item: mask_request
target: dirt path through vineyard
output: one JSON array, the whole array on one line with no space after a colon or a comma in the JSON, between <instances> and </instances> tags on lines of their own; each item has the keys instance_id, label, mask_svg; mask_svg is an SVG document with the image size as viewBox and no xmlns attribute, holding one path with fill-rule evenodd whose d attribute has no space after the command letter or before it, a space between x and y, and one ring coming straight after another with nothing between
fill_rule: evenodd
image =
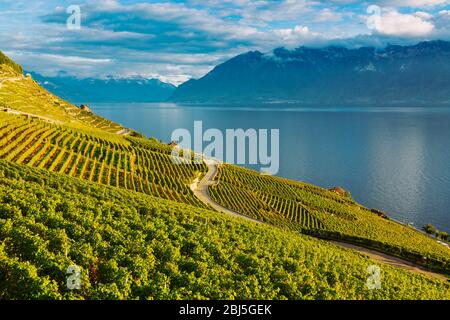
<instances>
[{"instance_id":1,"label":"dirt path through vineyard","mask_svg":"<svg viewBox=\"0 0 450 320\"><path fill-rule=\"evenodd\" d=\"M7 77L9 78L4 78L0 79L0 90L3 86L3 83L7 81L12 82L19 81L25 79L22 77Z\"/></svg>"},{"instance_id":2,"label":"dirt path through vineyard","mask_svg":"<svg viewBox=\"0 0 450 320\"><path fill-rule=\"evenodd\" d=\"M208 171L200 182L198 177L191 185L191 190L194 192L195 196L205 204L210 206L216 210L223 213L236 217L243 219L261 224L264 222L247 217L241 214L224 207L217 203L211 198L208 190L209 186L213 185L217 183L214 179L218 171L218 167L219 165L217 161L210 159L206 159L204 160L208 167Z\"/></svg>"}]
</instances>

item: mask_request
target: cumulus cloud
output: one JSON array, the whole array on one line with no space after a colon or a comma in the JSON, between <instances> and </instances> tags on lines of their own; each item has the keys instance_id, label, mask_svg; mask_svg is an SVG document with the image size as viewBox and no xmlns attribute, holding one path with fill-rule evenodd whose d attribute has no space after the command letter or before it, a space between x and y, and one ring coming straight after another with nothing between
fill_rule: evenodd
<instances>
[{"instance_id":1,"label":"cumulus cloud","mask_svg":"<svg viewBox=\"0 0 450 320\"><path fill-rule=\"evenodd\" d=\"M292 28L278 29L273 30L272 32L275 37L274 46L278 45L282 45L288 48L298 47L299 45L309 41L320 39L320 35L312 31L306 26L298 25Z\"/></svg>"},{"instance_id":2,"label":"cumulus cloud","mask_svg":"<svg viewBox=\"0 0 450 320\"><path fill-rule=\"evenodd\" d=\"M380 18L379 23L376 24L375 28L378 33L385 35L395 36L416 37L422 37L428 35L433 32L435 27L433 23L422 17L420 15L406 14L399 13L398 11L390 11L381 15Z\"/></svg>"}]
</instances>

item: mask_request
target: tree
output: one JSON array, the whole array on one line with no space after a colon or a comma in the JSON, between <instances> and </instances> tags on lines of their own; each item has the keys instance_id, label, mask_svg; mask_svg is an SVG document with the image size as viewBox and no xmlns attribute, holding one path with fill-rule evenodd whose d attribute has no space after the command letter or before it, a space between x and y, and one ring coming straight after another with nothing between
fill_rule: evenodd
<instances>
[{"instance_id":1,"label":"tree","mask_svg":"<svg viewBox=\"0 0 450 320\"><path fill-rule=\"evenodd\" d=\"M432 224L428 224L424 226L423 229L426 233L432 235L436 235L437 231L436 226L435 228Z\"/></svg>"},{"instance_id":2,"label":"tree","mask_svg":"<svg viewBox=\"0 0 450 320\"><path fill-rule=\"evenodd\" d=\"M438 235L437 235L441 240L448 241L450 240L449 235L448 233L444 232L438 232Z\"/></svg>"}]
</instances>

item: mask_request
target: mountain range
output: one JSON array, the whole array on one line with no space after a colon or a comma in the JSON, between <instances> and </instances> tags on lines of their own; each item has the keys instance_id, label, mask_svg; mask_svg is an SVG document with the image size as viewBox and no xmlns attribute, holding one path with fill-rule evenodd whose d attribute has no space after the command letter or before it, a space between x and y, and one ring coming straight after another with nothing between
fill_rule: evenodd
<instances>
[{"instance_id":1,"label":"mountain range","mask_svg":"<svg viewBox=\"0 0 450 320\"><path fill-rule=\"evenodd\" d=\"M411 46L390 45L383 49L378 49L371 47L363 47L356 49L332 46L324 48L315 48L301 47L294 50L279 48L269 53L254 51L242 54L219 65L199 80L190 80L179 86L170 99L175 102L192 103L272 103L281 102L285 103L349 105L356 104L386 104L403 105L446 104L450 103L450 42L442 41L430 41Z\"/></svg>"},{"instance_id":2,"label":"mountain range","mask_svg":"<svg viewBox=\"0 0 450 320\"><path fill-rule=\"evenodd\" d=\"M202 78L189 80L178 87L155 79L136 78L124 79L109 78L105 79L79 79L63 73L53 77L47 77L31 72L32 77L51 92L71 102L158 102L235 104L250 103L281 103L335 105L435 105L450 104L450 42L438 40L425 42L410 46L390 45L383 49L364 47L353 49L335 46L320 48L300 47L293 50L278 48L268 53L252 51L237 56L217 66Z\"/></svg>"},{"instance_id":3,"label":"mountain range","mask_svg":"<svg viewBox=\"0 0 450 320\"><path fill-rule=\"evenodd\" d=\"M176 88L174 85L162 82L157 79L136 78L124 79L117 79L112 77L105 79L97 79L91 78L81 79L63 74L53 77L45 77L34 72L30 72L34 80L53 93L63 98L68 101L81 103L110 102L154 102L165 101L172 95Z\"/></svg>"}]
</instances>

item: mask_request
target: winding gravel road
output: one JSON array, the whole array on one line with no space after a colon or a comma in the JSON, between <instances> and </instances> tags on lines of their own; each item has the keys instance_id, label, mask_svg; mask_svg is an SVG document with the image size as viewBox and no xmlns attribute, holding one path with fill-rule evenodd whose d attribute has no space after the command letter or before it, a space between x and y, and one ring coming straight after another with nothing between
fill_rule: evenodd
<instances>
[{"instance_id":1,"label":"winding gravel road","mask_svg":"<svg viewBox=\"0 0 450 320\"><path fill-rule=\"evenodd\" d=\"M204 161L208 167L208 171L201 181L197 178L191 185L191 190L194 192L195 196L205 204L210 206L216 210L223 213L236 217L257 223L262 224L262 222L258 220L247 217L241 214L224 207L214 201L210 196L208 188L213 185L218 184L214 179L218 171L219 162L213 159L205 159Z\"/></svg>"}]
</instances>

